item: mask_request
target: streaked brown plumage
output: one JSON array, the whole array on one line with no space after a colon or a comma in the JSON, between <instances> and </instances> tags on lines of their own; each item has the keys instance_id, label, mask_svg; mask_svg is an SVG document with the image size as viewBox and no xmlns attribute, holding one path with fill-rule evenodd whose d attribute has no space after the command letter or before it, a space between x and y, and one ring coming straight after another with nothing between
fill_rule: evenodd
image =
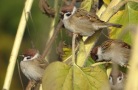
<instances>
[{"instance_id":1,"label":"streaked brown plumage","mask_svg":"<svg viewBox=\"0 0 138 90\"><path fill-rule=\"evenodd\" d=\"M120 40L113 39L109 39L111 40L108 40L102 43L102 45L94 48L93 49L91 52L91 55L94 60L99 61L105 60L106 61L110 61L110 60L122 66L124 66L128 64L129 59L131 50L131 46L124 42Z\"/></svg>"},{"instance_id":2,"label":"streaked brown plumage","mask_svg":"<svg viewBox=\"0 0 138 90\"><path fill-rule=\"evenodd\" d=\"M95 31L100 29L105 28L112 26L112 27L116 27L120 28L122 25L110 23L105 22L99 19L97 15L93 13L89 12L85 11L87 10L79 9L75 8L77 7L71 7L73 8L69 8L71 9L66 11L64 8L62 11L63 18L62 20L66 29L67 29L74 33L80 34L86 36L90 36L95 33Z\"/></svg>"},{"instance_id":3,"label":"streaked brown plumage","mask_svg":"<svg viewBox=\"0 0 138 90\"><path fill-rule=\"evenodd\" d=\"M25 51L22 56L23 56L24 59L20 62L20 64L21 70L26 77L31 81L33 81L33 80L37 82L40 81L41 81L41 79L43 75L45 69L48 64L45 60L41 60L40 58L40 54L39 54L38 50L33 49L29 49Z\"/></svg>"}]
</instances>

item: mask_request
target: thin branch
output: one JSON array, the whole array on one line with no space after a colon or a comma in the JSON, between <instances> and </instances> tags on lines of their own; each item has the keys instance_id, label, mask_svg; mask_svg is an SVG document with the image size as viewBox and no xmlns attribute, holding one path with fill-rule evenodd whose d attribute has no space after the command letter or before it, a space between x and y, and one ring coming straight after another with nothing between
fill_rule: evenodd
<instances>
[{"instance_id":1,"label":"thin branch","mask_svg":"<svg viewBox=\"0 0 138 90\"><path fill-rule=\"evenodd\" d=\"M72 63L75 64L75 56L76 58L75 51L75 42L77 34L73 33L72 44Z\"/></svg>"},{"instance_id":2,"label":"thin branch","mask_svg":"<svg viewBox=\"0 0 138 90\"><path fill-rule=\"evenodd\" d=\"M25 90L24 87L21 75L20 65L18 59L17 62L18 72L21 84L23 90Z\"/></svg>"},{"instance_id":3,"label":"thin branch","mask_svg":"<svg viewBox=\"0 0 138 90\"><path fill-rule=\"evenodd\" d=\"M24 33L27 21L29 17L29 13L27 12L30 12L32 6L33 0L26 0L24 9L22 13L21 19L19 24L17 32L14 43L10 58L9 63L7 70L7 71L3 87L4 90L9 90L11 83L14 70L16 61L17 59L17 57L21 43Z\"/></svg>"},{"instance_id":4,"label":"thin branch","mask_svg":"<svg viewBox=\"0 0 138 90\"><path fill-rule=\"evenodd\" d=\"M25 90L31 90L32 86L32 82L30 81L29 80Z\"/></svg>"},{"instance_id":5,"label":"thin branch","mask_svg":"<svg viewBox=\"0 0 138 90\"><path fill-rule=\"evenodd\" d=\"M110 63L108 64L112 64L112 62L97 62L99 63L95 63L90 66L94 66L93 67L100 65Z\"/></svg>"},{"instance_id":6,"label":"thin branch","mask_svg":"<svg viewBox=\"0 0 138 90\"><path fill-rule=\"evenodd\" d=\"M55 12L54 9L51 8L47 2L47 0L39 0L39 7L40 9L43 13L48 15L49 16L54 17L55 16Z\"/></svg>"},{"instance_id":7,"label":"thin branch","mask_svg":"<svg viewBox=\"0 0 138 90\"><path fill-rule=\"evenodd\" d=\"M46 45L44 51L41 58L45 58L49 50L52 45L52 44L57 36L63 24L61 20L60 21L54 31L54 33L52 37L52 39L51 37L49 41Z\"/></svg>"}]
</instances>

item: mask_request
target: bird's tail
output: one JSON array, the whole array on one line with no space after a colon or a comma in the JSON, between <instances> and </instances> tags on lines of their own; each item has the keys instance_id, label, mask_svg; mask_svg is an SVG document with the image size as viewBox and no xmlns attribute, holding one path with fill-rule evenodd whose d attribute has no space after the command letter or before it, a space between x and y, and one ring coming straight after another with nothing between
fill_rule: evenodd
<instances>
[{"instance_id":1,"label":"bird's tail","mask_svg":"<svg viewBox=\"0 0 138 90\"><path fill-rule=\"evenodd\" d=\"M110 27L114 27L121 28L123 26L119 24L108 23L106 24Z\"/></svg>"}]
</instances>

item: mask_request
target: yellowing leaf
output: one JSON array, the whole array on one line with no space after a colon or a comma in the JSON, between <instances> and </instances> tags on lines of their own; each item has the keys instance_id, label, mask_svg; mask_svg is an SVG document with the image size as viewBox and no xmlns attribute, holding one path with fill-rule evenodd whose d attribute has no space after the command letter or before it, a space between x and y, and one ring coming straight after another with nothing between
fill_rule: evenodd
<instances>
[{"instance_id":1,"label":"yellowing leaf","mask_svg":"<svg viewBox=\"0 0 138 90\"><path fill-rule=\"evenodd\" d=\"M81 4L80 8L84 9L85 10L90 11L91 9L91 5L92 7L93 0L83 0L83 2Z\"/></svg>"},{"instance_id":2,"label":"yellowing leaf","mask_svg":"<svg viewBox=\"0 0 138 90\"><path fill-rule=\"evenodd\" d=\"M111 0L103 0L104 3L108 5L109 4Z\"/></svg>"},{"instance_id":3,"label":"yellowing leaf","mask_svg":"<svg viewBox=\"0 0 138 90\"><path fill-rule=\"evenodd\" d=\"M123 27L125 27L130 24L138 24L138 7L136 3L128 3L127 5L126 3L125 10L120 11L113 16L110 20L110 22L114 23L118 23L123 25ZM125 29L122 28L118 30L115 29L117 28L113 28L110 33L110 37L115 39L119 37L121 32ZM130 44L131 44L131 33L128 31L126 34L125 32L121 39Z\"/></svg>"},{"instance_id":4,"label":"yellowing leaf","mask_svg":"<svg viewBox=\"0 0 138 90\"><path fill-rule=\"evenodd\" d=\"M72 85L72 70L71 66L69 66L63 63L59 62L55 62L53 63L52 63L46 68L45 73L42 80L42 86L43 90L71 90L73 88Z\"/></svg>"},{"instance_id":5,"label":"yellowing leaf","mask_svg":"<svg viewBox=\"0 0 138 90\"><path fill-rule=\"evenodd\" d=\"M65 63L59 62L54 62L49 65L45 71L45 73L42 80L42 86L43 90L109 90L110 89L105 89L107 86L108 88L108 78L105 72L106 71L104 71L98 66L94 67L90 67L80 68L77 66L76 65L72 66L66 65ZM104 89L103 88L104 86Z\"/></svg>"}]
</instances>

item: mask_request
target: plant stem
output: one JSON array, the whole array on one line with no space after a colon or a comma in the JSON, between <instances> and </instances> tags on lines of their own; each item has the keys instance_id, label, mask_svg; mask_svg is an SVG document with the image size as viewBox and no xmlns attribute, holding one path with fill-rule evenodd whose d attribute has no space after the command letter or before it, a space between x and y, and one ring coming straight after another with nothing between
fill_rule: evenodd
<instances>
[{"instance_id":1,"label":"plant stem","mask_svg":"<svg viewBox=\"0 0 138 90\"><path fill-rule=\"evenodd\" d=\"M134 37L133 44L133 46L131 54L132 55L130 59L130 64L129 62L130 66L128 74L127 81L126 85L125 90L138 90L138 54L137 56L138 52L138 35L136 34L138 34L137 30L138 32L138 27L136 26L135 32L136 30L135 35L133 32Z\"/></svg>"},{"instance_id":2,"label":"plant stem","mask_svg":"<svg viewBox=\"0 0 138 90\"><path fill-rule=\"evenodd\" d=\"M60 21L54 31L54 33L50 39L49 41L48 39L48 42L45 47L44 51L42 55L42 58L45 58L49 50L52 45L52 44L57 36L58 32L59 34L60 28L61 28L63 24L61 20Z\"/></svg>"},{"instance_id":3,"label":"plant stem","mask_svg":"<svg viewBox=\"0 0 138 90\"><path fill-rule=\"evenodd\" d=\"M55 28L56 21L58 14L58 10L59 12L58 7L58 0L55 0L55 4L54 7L56 12L55 15L54 19L52 21L50 30L49 37L46 43L45 48L42 55L42 60L43 58L47 58L47 55L53 43L59 32L61 27L62 27L63 24L61 20L60 21L56 27ZM46 59L46 60L47 60L48 59Z\"/></svg>"},{"instance_id":4,"label":"plant stem","mask_svg":"<svg viewBox=\"0 0 138 90\"><path fill-rule=\"evenodd\" d=\"M113 15L119 10L117 9L113 8L116 6L116 7L121 8L117 6L119 2L120 4L121 0L112 0L105 11L101 16L100 19L104 21L108 21L111 17ZM122 7L122 6L121 5L121 7Z\"/></svg>"},{"instance_id":5,"label":"plant stem","mask_svg":"<svg viewBox=\"0 0 138 90\"><path fill-rule=\"evenodd\" d=\"M77 56L77 60L76 61L77 65L81 67L82 66L85 64L85 59L81 58L86 56L86 52L84 42L81 37L80 39L79 37L79 51ZM80 61L81 61L81 62L80 63Z\"/></svg>"},{"instance_id":6,"label":"plant stem","mask_svg":"<svg viewBox=\"0 0 138 90\"><path fill-rule=\"evenodd\" d=\"M72 64L75 65L75 42L77 34L73 33L72 44Z\"/></svg>"},{"instance_id":7,"label":"plant stem","mask_svg":"<svg viewBox=\"0 0 138 90\"><path fill-rule=\"evenodd\" d=\"M89 37L85 40L85 42L84 42L84 47L83 44L83 43L81 48L83 48L81 49L82 51L79 50L79 52L77 53L77 64L78 66L83 67L85 65L85 61L87 60L88 56L89 56L93 46L94 45L96 40L99 39L97 37L99 37L100 34L101 32L101 30L96 31L92 36ZM83 54L84 52L85 54ZM83 51L83 52L82 52ZM83 55L82 54L83 54Z\"/></svg>"},{"instance_id":8,"label":"plant stem","mask_svg":"<svg viewBox=\"0 0 138 90\"><path fill-rule=\"evenodd\" d=\"M19 50L21 43L24 33L27 21L29 17L29 13L31 9L33 1L34 0L26 0L24 9L23 10L20 22L18 28L14 43L13 47L9 61L9 62L6 75L3 87L4 90L9 90L10 87L13 74L16 61Z\"/></svg>"},{"instance_id":9,"label":"plant stem","mask_svg":"<svg viewBox=\"0 0 138 90\"><path fill-rule=\"evenodd\" d=\"M108 63L113 63L111 62L97 62L99 63L95 63L90 66L96 67L95 66Z\"/></svg>"}]
</instances>

